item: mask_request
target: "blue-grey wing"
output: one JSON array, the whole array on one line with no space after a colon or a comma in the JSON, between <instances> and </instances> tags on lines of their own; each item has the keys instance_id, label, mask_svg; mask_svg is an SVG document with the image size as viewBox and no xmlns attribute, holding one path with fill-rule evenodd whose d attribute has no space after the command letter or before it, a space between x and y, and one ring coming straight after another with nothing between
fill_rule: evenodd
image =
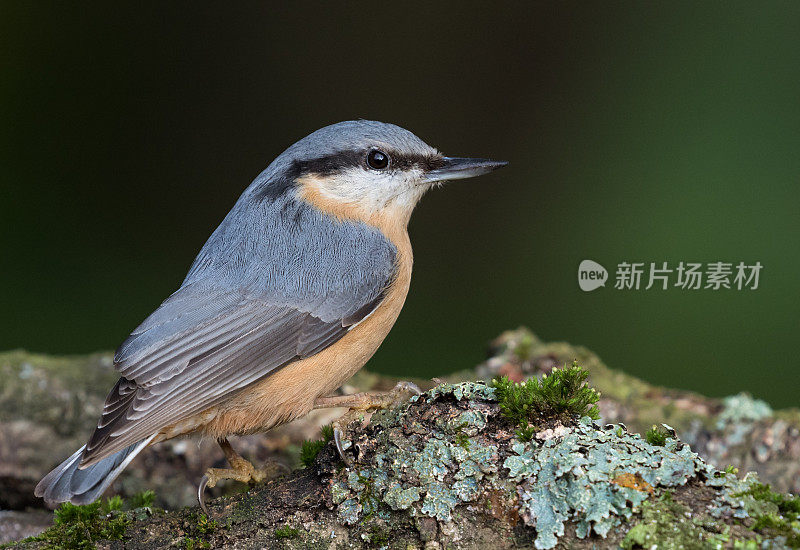
<instances>
[{"instance_id":1,"label":"blue-grey wing","mask_svg":"<svg viewBox=\"0 0 800 550\"><path fill-rule=\"evenodd\" d=\"M130 445L163 428L190 417L222 401L289 362L313 355L334 343L378 305L394 274L395 248L377 230L364 225L334 220L288 198L267 204L255 204L253 212L232 211L201 252L183 285L140 325L118 349L114 362L122 377L107 398L102 417L83 454L82 465L89 465Z\"/></svg>"}]
</instances>

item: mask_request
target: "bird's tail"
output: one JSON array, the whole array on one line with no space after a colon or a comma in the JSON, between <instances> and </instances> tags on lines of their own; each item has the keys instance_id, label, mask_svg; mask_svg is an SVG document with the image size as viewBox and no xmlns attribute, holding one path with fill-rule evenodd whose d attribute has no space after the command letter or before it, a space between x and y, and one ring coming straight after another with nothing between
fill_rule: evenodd
<instances>
[{"instance_id":1,"label":"bird's tail","mask_svg":"<svg viewBox=\"0 0 800 550\"><path fill-rule=\"evenodd\" d=\"M44 498L45 502L51 505L67 501L79 505L88 504L98 499L108 487L141 450L145 448L158 434L154 434L149 437L122 450L84 469L78 468L85 446L80 449L54 469L38 483L35 489L35 496Z\"/></svg>"}]
</instances>

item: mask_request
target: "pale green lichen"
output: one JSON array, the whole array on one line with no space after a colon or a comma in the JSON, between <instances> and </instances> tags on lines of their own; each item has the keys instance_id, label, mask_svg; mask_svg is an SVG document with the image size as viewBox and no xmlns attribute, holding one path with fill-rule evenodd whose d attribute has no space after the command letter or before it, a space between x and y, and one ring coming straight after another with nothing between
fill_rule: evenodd
<instances>
[{"instance_id":1,"label":"pale green lichen","mask_svg":"<svg viewBox=\"0 0 800 550\"><path fill-rule=\"evenodd\" d=\"M412 504L420 500L420 489L417 487L409 487L405 488L396 482L389 486L383 496L383 500L394 510L402 510L410 508Z\"/></svg>"},{"instance_id":2,"label":"pale green lichen","mask_svg":"<svg viewBox=\"0 0 800 550\"><path fill-rule=\"evenodd\" d=\"M496 472L497 447L493 445L484 446L483 445L473 447L451 446L451 454L453 458L459 465L459 469L455 472L454 477L457 480L471 479L481 480L485 474Z\"/></svg>"},{"instance_id":3,"label":"pale green lichen","mask_svg":"<svg viewBox=\"0 0 800 550\"><path fill-rule=\"evenodd\" d=\"M442 482L435 481L427 484L425 497L420 511L441 521L450 521L451 517L451 512L455 506L461 502L456 493L450 486Z\"/></svg>"},{"instance_id":4,"label":"pale green lichen","mask_svg":"<svg viewBox=\"0 0 800 550\"><path fill-rule=\"evenodd\" d=\"M450 521L453 508L462 503L475 501L483 491L480 484L485 475L496 473L498 469L497 446L481 444L476 437L488 424L487 412L471 407L455 417L435 420L436 432L418 429L428 437L412 434L404 445L393 444L382 445L373 458L374 467L354 469L347 474L347 484L335 482L332 488L335 503L339 503L339 517L348 524L369 513L370 507L362 496L368 491L376 500L394 510L409 510L415 515L426 515L442 521ZM429 402L450 395L458 401L487 401L492 399L494 389L481 382L452 385L440 385L421 397ZM402 421L402 416L395 411L381 411L372 419L385 430L398 426Z\"/></svg>"},{"instance_id":5,"label":"pale green lichen","mask_svg":"<svg viewBox=\"0 0 800 550\"><path fill-rule=\"evenodd\" d=\"M495 446L472 445L467 448L454 443L433 437L426 442L420 452L405 451L395 448L386 453L379 454L375 459L378 464L391 464L395 475L418 480L420 487L405 488L406 499L398 500L397 488L383 495L383 500L395 509L407 509L424 494L420 512L443 521L449 521L452 509L458 504L475 500L480 493L478 482L487 473L497 471ZM451 484L444 482L449 475L458 481ZM477 431L485 425L485 421L477 423Z\"/></svg>"},{"instance_id":6,"label":"pale green lichen","mask_svg":"<svg viewBox=\"0 0 800 550\"><path fill-rule=\"evenodd\" d=\"M755 473L749 473L742 479L738 479L734 474L723 472L717 472L706 480L707 485L719 488L719 492L713 502L714 506L710 512L712 516L720 518L726 515L741 519L749 517L751 512L757 512L752 500L741 494L749 489L752 483L758 481Z\"/></svg>"},{"instance_id":7,"label":"pale green lichen","mask_svg":"<svg viewBox=\"0 0 800 550\"><path fill-rule=\"evenodd\" d=\"M767 403L759 399L755 399L747 393L743 392L736 395L725 397L723 400L724 409L717 417L717 425L718 429L725 429L727 425L744 424L749 424L773 415L773 410Z\"/></svg>"},{"instance_id":8,"label":"pale green lichen","mask_svg":"<svg viewBox=\"0 0 800 550\"><path fill-rule=\"evenodd\" d=\"M731 473L718 472L671 434L660 447L618 425L601 426L590 418L574 419L565 424L553 422L526 443L510 437L511 432L498 439L496 430L504 430L502 416L492 388L480 381L454 385L443 384L421 396L408 407L420 407L418 416L404 408L376 413L371 420L370 434L354 438L354 446L366 458L360 463L339 475L330 490L340 521L350 526L376 515L384 518L389 510L406 511L413 517L431 517L444 524L453 520L456 508L466 503L482 502L490 492L501 492L505 501L516 502L516 511L528 526L535 528L535 548L555 548L569 521L575 525L578 539L596 535L604 538L636 522L644 504L660 496L664 489L679 487L692 480L714 487L719 493L712 506L717 517L747 518L755 510L743 493L751 480L740 481ZM627 541L652 540L661 524L637 529ZM717 542L711 530L694 523L683 529L689 534L701 529L707 542ZM432 411L424 409L429 406L443 408Z\"/></svg>"},{"instance_id":9,"label":"pale green lichen","mask_svg":"<svg viewBox=\"0 0 800 550\"><path fill-rule=\"evenodd\" d=\"M471 409L462 413L457 417L453 419L437 419L437 427L445 432L456 434L463 434L471 436L476 434L486 426L487 420L487 414L483 411Z\"/></svg>"},{"instance_id":10,"label":"pale green lichen","mask_svg":"<svg viewBox=\"0 0 800 550\"><path fill-rule=\"evenodd\" d=\"M578 538L584 538L593 532L604 538L612 528L619 527L623 519L630 518L634 509L648 498L650 492L629 486L618 481L621 474L640 479L650 487L671 487L684 484L691 478L707 472L708 466L693 452L673 439L667 441L665 446L653 446L638 435L618 430L617 426L600 427L587 418L562 437L549 439L542 443L512 443L513 454L505 460L503 466L508 468L510 480L517 481L523 519L537 530L536 548L552 548L564 530L564 523L571 518L576 518Z\"/></svg>"},{"instance_id":11,"label":"pale green lichen","mask_svg":"<svg viewBox=\"0 0 800 550\"><path fill-rule=\"evenodd\" d=\"M345 525L351 525L355 524L359 521L362 507L358 500L355 498L350 498L342 502L338 507L338 520Z\"/></svg>"},{"instance_id":12,"label":"pale green lichen","mask_svg":"<svg viewBox=\"0 0 800 550\"><path fill-rule=\"evenodd\" d=\"M338 481L332 483L330 491L331 491L331 496L334 504L339 504L347 499L350 493L349 488L344 484Z\"/></svg>"},{"instance_id":13,"label":"pale green lichen","mask_svg":"<svg viewBox=\"0 0 800 550\"><path fill-rule=\"evenodd\" d=\"M382 471L378 469L362 469L355 471L351 471L348 475L347 479L349 488L357 494L360 507L359 513L369 516L379 511L380 503L379 495L386 489L388 482L388 476Z\"/></svg>"},{"instance_id":14,"label":"pale green lichen","mask_svg":"<svg viewBox=\"0 0 800 550\"><path fill-rule=\"evenodd\" d=\"M452 456L450 450L452 446L446 442L439 439L431 438L425 445L421 452L417 454L412 464L418 478L424 483L432 483L438 481L442 481L452 465Z\"/></svg>"},{"instance_id":15,"label":"pale green lichen","mask_svg":"<svg viewBox=\"0 0 800 550\"><path fill-rule=\"evenodd\" d=\"M452 487L454 494L460 498L464 502L468 502L475 501L480 496L482 489L477 480L473 477L466 477L468 478L461 479L455 482Z\"/></svg>"},{"instance_id":16,"label":"pale green lichen","mask_svg":"<svg viewBox=\"0 0 800 550\"><path fill-rule=\"evenodd\" d=\"M415 402L421 398L425 398L429 402L433 402L439 397L451 395L458 401L479 399L484 400L495 400L495 389L481 381L474 382L465 382L454 384L444 383L433 388L421 396L415 396L411 398L411 402Z\"/></svg>"}]
</instances>

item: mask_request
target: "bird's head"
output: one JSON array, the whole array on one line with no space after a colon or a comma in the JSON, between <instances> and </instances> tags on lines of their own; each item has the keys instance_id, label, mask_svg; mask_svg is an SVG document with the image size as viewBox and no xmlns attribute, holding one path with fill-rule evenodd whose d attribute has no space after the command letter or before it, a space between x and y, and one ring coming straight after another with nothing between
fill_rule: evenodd
<instances>
[{"instance_id":1,"label":"bird's head","mask_svg":"<svg viewBox=\"0 0 800 550\"><path fill-rule=\"evenodd\" d=\"M503 166L506 162L478 159L447 157L408 131L396 125L373 121L359 120L338 123L320 129L289 147L275 162L275 169L283 171L292 182L299 197L320 209L339 217L369 221L379 218L403 224L407 223L413 209L424 193L433 186L448 180L467 178L483 174Z\"/></svg>"}]
</instances>

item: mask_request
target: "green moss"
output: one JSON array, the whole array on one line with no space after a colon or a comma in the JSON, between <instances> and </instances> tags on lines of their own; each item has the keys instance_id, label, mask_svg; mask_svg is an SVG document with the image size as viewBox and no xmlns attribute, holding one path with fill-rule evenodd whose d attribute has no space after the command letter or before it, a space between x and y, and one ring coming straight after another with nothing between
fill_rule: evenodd
<instances>
[{"instance_id":1,"label":"green moss","mask_svg":"<svg viewBox=\"0 0 800 550\"><path fill-rule=\"evenodd\" d=\"M757 500L768 502L776 505L781 513L786 515L792 520L796 520L800 514L800 497L786 495L772 491L769 484L753 483L749 490L738 494L738 496L751 496Z\"/></svg>"},{"instance_id":2,"label":"green moss","mask_svg":"<svg viewBox=\"0 0 800 550\"><path fill-rule=\"evenodd\" d=\"M756 501L767 505L759 508L754 514L751 510L751 515L755 520L751 529L769 536L780 536L786 538L786 545L792 548L800 548L800 497L786 495L772 491L770 485L754 482L748 490L736 494L735 497L751 497Z\"/></svg>"},{"instance_id":3,"label":"green moss","mask_svg":"<svg viewBox=\"0 0 800 550\"><path fill-rule=\"evenodd\" d=\"M358 498L365 520L369 520L380 508L380 501L378 497L375 477L380 474L376 471L371 471L367 470L356 474L355 482L352 478L353 474L350 476L350 485L352 489L358 487ZM384 483L378 484L383 485Z\"/></svg>"},{"instance_id":4,"label":"green moss","mask_svg":"<svg viewBox=\"0 0 800 550\"><path fill-rule=\"evenodd\" d=\"M153 503L155 499L155 492L151 490L147 490L136 494L131 498L130 503L131 508L147 508L152 507Z\"/></svg>"},{"instance_id":5,"label":"green moss","mask_svg":"<svg viewBox=\"0 0 800 550\"><path fill-rule=\"evenodd\" d=\"M275 538L280 539L291 539L299 537L299 530L295 528L288 526L285 526L274 529L274 534Z\"/></svg>"},{"instance_id":6,"label":"green moss","mask_svg":"<svg viewBox=\"0 0 800 550\"><path fill-rule=\"evenodd\" d=\"M312 465L319 453L329 441L333 440L333 427L330 425L326 425L321 428L322 440L309 440L302 443L300 454L300 460L304 468Z\"/></svg>"},{"instance_id":7,"label":"green moss","mask_svg":"<svg viewBox=\"0 0 800 550\"><path fill-rule=\"evenodd\" d=\"M184 539L184 548L187 550L192 550L205 549L210 548L210 544L208 542L188 537Z\"/></svg>"},{"instance_id":8,"label":"green moss","mask_svg":"<svg viewBox=\"0 0 800 550\"><path fill-rule=\"evenodd\" d=\"M38 536L25 540L31 542L45 542L48 547L64 548L90 549L95 547L95 542L102 540L121 540L127 528L137 517L133 510L151 507L155 498L154 491L145 491L134 496L127 502L119 496L114 496L103 501L99 500L87 505L81 506L65 503L55 510L53 526Z\"/></svg>"},{"instance_id":9,"label":"green moss","mask_svg":"<svg viewBox=\"0 0 800 550\"><path fill-rule=\"evenodd\" d=\"M106 500L100 507L101 512L107 515L114 511L119 511L123 509L124 503L123 499L118 494Z\"/></svg>"},{"instance_id":10,"label":"green moss","mask_svg":"<svg viewBox=\"0 0 800 550\"><path fill-rule=\"evenodd\" d=\"M460 447L468 451L470 447L470 438L468 433L466 433L464 429L467 427L467 423L460 423L456 428L454 438L454 442Z\"/></svg>"},{"instance_id":11,"label":"green moss","mask_svg":"<svg viewBox=\"0 0 800 550\"><path fill-rule=\"evenodd\" d=\"M312 441L303 441L300 453L300 460L304 468L305 467L310 467L315 461L317 456L324 446L325 442L321 440L316 440Z\"/></svg>"},{"instance_id":12,"label":"green moss","mask_svg":"<svg viewBox=\"0 0 800 550\"><path fill-rule=\"evenodd\" d=\"M388 545L390 541L390 532L386 529L378 525L371 525L368 532L369 537L369 541L372 546L379 547L383 547Z\"/></svg>"},{"instance_id":13,"label":"green moss","mask_svg":"<svg viewBox=\"0 0 800 550\"><path fill-rule=\"evenodd\" d=\"M526 442L532 440L535 435L537 431L537 426L534 424L529 424L525 426L518 428L516 434L518 439Z\"/></svg>"},{"instance_id":14,"label":"green moss","mask_svg":"<svg viewBox=\"0 0 800 550\"><path fill-rule=\"evenodd\" d=\"M251 521L257 520L257 511L256 500L252 495L248 493L241 500L235 501L229 516L229 520L236 523Z\"/></svg>"},{"instance_id":15,"label":"green moss","mask_svg":"<svg viewBox=\"0 0 800 550\"><path fill-rule=\"evenodd\" d=\"M696 544L703 540L702 534L696 525L686 519L691 511L686 507L673 501L670 492L666 491L660 499L645 501L642 505L642 521L629 530L620 545L623 549L630 549L639 547L650 548L654 547L667 549L691 548L687 543Z\"/></svg>"},{"instance_id":16,"label":"green moss","mask_svg":"<svg viewBox=\"0 0 800 550\"><path fill-rule=\"evenodd\" d=\"M665 428L653 425L645 434L645 438L648 443L655 446L664 446L670 434Z\"/></svg>"},{"instance_id":17,"label":"green moss","mask_svg":"<svg viewBox=\"0 0 800 550\"><path fill-rule=\"evenodd\" d=\"M645 548L657 548L661 550L680 550L696 548L721 548L725 547L746 548L749 541L731 541L728 527L720 529L720 525L695 518L688 507L674 501L668 490L658 499L649 499L642 504L641 510L642 520L630 529L620 544L622 549Z\"/></svg>"},{"instance_id":18,"label":"green moss","mask_svg":"<svg viewBox=\"0 0 800 550\"><path fill-rule=\"evenodd\" d=\"M543 376L541 380L533 377L522 383L514 383L506 377L495 379L492 384L503 415L518 426L517 437L524 441L529 441L535 433L537 420L548 418L569 418L573 419L588 416L593 419L599 418L599 411L596 404L599 399L599 393L587 385L588 371L578 366L577 362L573 362L571 366L553 370L550 376Z\"/></svg>"},{"instance_id":19,"label":"green moss","mask_svg":"<svg viewBox=\"0 0 800 550\"><path fill-rule=\"evenodd\" d=\"M197 517L196 529L198 533L202 535L206 535L212 533L219 526L215 520L210 520L208 516L204 514L198 514Z\"/></svg>"},{"instance_id":20,"label":"green moss","mask_svg":"<svg viewBox=\"0 0 800 550\"><path fill-rule=\"evenodd\" d=\"M97 501L91 504L83 506L78 506L68 503L63 503L54 513L54 525L41 534L25 540L29 542L45 542L49 546L57 548L94 549L96 541L105 540L121 540L127 527L133 521L124 513L119 512L121 500L110 499L104 503ZM110 513L100 513L107 509Z\"/></svg>"}]
</instances>

